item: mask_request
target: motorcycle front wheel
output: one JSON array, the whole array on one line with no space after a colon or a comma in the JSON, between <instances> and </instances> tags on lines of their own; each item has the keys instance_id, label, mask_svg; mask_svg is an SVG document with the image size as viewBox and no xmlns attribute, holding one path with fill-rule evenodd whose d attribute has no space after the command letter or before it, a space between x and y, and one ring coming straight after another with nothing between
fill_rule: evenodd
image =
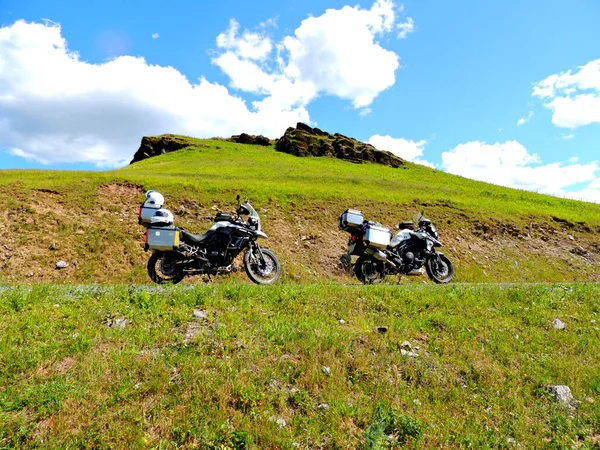
<instances>
[{"instance_id":1,"label":"motorcycle front wheel","mask_svg":"<svg viewBox=\"0 0 600 450\"><path fill-rule=\"evenodd\" d=\"M354 270L357 277L363 284L371 284L380 282L383 279L384 275L383 263L371 256L364 256L359 257L356 262Z\"/></svg>"},{"instance_id":2,"label":"motorcycle front wheel","mask_svg":"<svg viewBox=\"0 0 600 450\"><path fill-rule=\"evenodd\" d=\"M427 259L426 264L426 269L427 273L431 280L439 284L443 284L451 282L454 276L454 269L452 264L448 258L444 255L439 254L439 259L433 258Z\"/></svg>"},{"instance_id":3,"label":"motorcycle front wheel","mask_svg":"<svg viewBox=\"0 0 600 450\"><path fill-rule=\"evenodd\" d=\"M281 267L278 259L274 253L267 249L261 248L259 253L258 248L249 248L244 255L244 268L249 278L256 284L271 284L277 281L281 274ZM262 253L262 259L260 253Z\"/></svg>"},{"instance_id":4,"label":"motorcycle front wheel","mask_svg":"<svg viewBox=\"0 0 600 450\"><path fill-rule=\"evenodd\" d=\"M156 284L162 284L171 283L176 284L183 280L185 275L181 269L176 264L177 259L174 253L154 252L149 259L147 266L147 270L150 277Z\"/></svg>"}]
</instances>

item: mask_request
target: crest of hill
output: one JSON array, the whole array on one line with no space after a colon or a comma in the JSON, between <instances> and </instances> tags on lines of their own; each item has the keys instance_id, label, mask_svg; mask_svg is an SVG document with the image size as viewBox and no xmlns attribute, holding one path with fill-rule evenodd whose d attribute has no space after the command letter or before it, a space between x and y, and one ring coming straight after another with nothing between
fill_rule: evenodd
<instances>
[{"instance_id":1,"label":"crest of hill","mask_svg":"<svg viewBox=\"0 0 600 450\"><path fill-rule=\"evenodd\" d=\"M299 122L295 128L291 127L287 129L283 136L276 140L275 147L277 151L301 157L321 157L326 156L344 160L355 163L371 162L398 168L405 164L404 160L389 152L380 150L371 145L343 135L338 133L332 134ZM186 148L195 145L190 140L184 137L167 134L153 137L143 137L140 147L136 152L131 163ZM243 133L224 140L243 144L270 146L272 142L267 137L260 135L256 136Z\"/></svg>"}]
</instances>

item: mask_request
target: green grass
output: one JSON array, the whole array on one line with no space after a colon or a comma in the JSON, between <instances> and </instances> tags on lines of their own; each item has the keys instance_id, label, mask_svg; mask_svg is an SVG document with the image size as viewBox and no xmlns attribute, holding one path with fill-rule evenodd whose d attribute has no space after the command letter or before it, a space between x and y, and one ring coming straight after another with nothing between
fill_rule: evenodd
<instances>
[{"instance_id":1,"label":"green grass","mask_svg":"<svg viewBox=\"0 0 600 450\"><path fill-rule=\"evenodd\" d=\"M275 151L273 147L244 145L218 140L189 139L193 147L143 161L119 170L99 172L37 171L0 171L0 275L0 281L80 283L100 282L139 283L148 281L143 267L148 256L142 252L142 230L136 223L139 204L146 189L157 189L165 195L168 207L175 213L177 224L197 233L205 232L216 209L233 211L237 192L250 199L262 216L264 229L270 237L266 244L276 252L284 266L283 282L349 282L348 276L336 269L337 258L343 253L348 235L337 229L337 216L348 207L362 209L367 218L377 220L390 228L423 209L438 227L446 252L457 267L456 278L461 281L600 281L596 268L599 259L596 233L600 227L600 206L481 183L410 163L398 169L374 164L355 164L331 158L300 158ZM60 259L77 262L66 271L56 272L53 265Z\"/></svg>"},{"instance_id":2,"label":"green grass","mask_svg":"<svg viewBox=\"0 0 600 450\"><path fill-rule=\"evenodd\" d=\"M600 337L600 286L595 284L407 286L282 285L266 287L225 283L219 286L138 287L8 286L0 291L0 448L330 448L513 448L592 448L600 432L600 371L596 360ZM545 386L566 383L581 403L577 411L568 411L552 400ZM419 357L402 356L403 342L408 340ZM566 322L567 330L557 331L551 326L556 317ZM192 318L195 307L207 312L207 321ZM124 328L106 326L121 318L128 320Z\"/></svg>"}]
</instances>

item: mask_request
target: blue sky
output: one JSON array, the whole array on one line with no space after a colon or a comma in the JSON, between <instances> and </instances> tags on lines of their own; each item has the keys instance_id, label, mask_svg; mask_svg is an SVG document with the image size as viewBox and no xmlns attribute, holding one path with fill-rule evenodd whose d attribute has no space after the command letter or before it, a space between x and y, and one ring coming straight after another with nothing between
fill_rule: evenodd
<instances>
[{"instance_id":1,"label":"blue sky","mask_svg":"<svg viewBox=\"0 0 600 450\"><path fill-rule=\"evenodd\" d=\"M166 3L158 0L97 2L28 0L0 0L0 168L56 168L101 170L128 164L143 134L180 133L201 137L226 136L241 132L277 137L298 120L363 140L412 160L453 173L498 184L553 194L600 201L600 14L600 1L584 0L568 3L551 0L484 2L479 0L394 2L387 0L353 2L304 0L251 2L231 1L205 3L189 0Z\"/></svg>"}]
</instances>

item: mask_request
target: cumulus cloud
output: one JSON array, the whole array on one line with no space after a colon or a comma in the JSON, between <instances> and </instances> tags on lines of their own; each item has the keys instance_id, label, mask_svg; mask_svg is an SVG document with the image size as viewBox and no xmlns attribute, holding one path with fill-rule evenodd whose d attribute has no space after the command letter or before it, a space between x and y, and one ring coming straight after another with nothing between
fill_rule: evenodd
<instances>
[{"instance_id":1,"label":"cumulus cloud","mask_svg":"<svg viewBox=\"0 0 600 450\"><path fill-rule=\"evenodd\" d=\"M160 37L159 33L153 33L152 35L152 39L158 39Z\"/></svg>"},{"instance_id":2,"label":"cumulus cloud","mask_svg":"<svg viewBox=\"0 0 600 450\"><path fill-rule=\"evenodd\" d=\"M376 42L378 38L402 29L397 17L398 8L389 0L376 0L371 9L347 7L304 20L293 35L275 43L266 33L268 27L275 28L275 19L261 24L256 31L242 31L237 21L232 20L227 30L216 37L216 53L213 61L231 78L230 89L206 79L189 80L175 68L152 65L140 57L120 56L101 64L88 63L67 46L59 25L51 22L29 23L22 21L0 28L0 146L21 157L45 163L88 162L103 167L121 166L129 162L143 135L154 135L169 132L203 137L226 136L242 132L278 136L289 126L299 121L310 122L307 105L322 93L347 99L364 115L375 97L394 83L399 57ZM257 99L249 104L229 89L256 94Z\"/></svg>"},{"instance_id":3,"label":"cumulus cloud","mask_svg":"<svg viewBox=\"0 0 600 450\"><path fill-rule=\"evenodd\" d=\"M425 140L415 141L409 140L402 138L394 138L388 135L384 136L380 135L374 135L369 139L368 143L379 149L388 151L406 160L431 167L434 167L434 165L420 158L423 154L424 148L427 143Z\"/></svg>"},{"instance_id":4,"label":"cumulus cloud","mask_svg":"<svg viewBox=\"0 0 600 450\"><path fill-rule=\"evenodd\" d=\"M70 51L58 25L19 22L0 29L0 145L16 155L45 163L88 162L103 166L116 166L126 164L139 144L141 136L170 132L204 137L225 136L249 130L270 136L280 135L289 124L310 119L305 108L273 109L266 100L250 109L242 99L231 94L226 87L201 79L192 84L175 68L150 65L142 58L123 56L102 64L90 64L81 60L77 53Z\"/></svg>"},{"instance_id":5,"label":"cumulus cloud","mask_svg":"<svg viewBox=\"0 0 600 450\"><path fill-rule=\"evenodd\" d=\"M322 16L306 18L295 31L293 36L287 36L275 45L264 33L240 32L239 24L233 19L228 30L217 38L217 45L222 51L212 61L230 77L232 87L250 92L268 94L282 101L282 105L306 105L321 93L332 95L349 100L356 109L361 109L364 115L370 110L364 108L370 105L375 97L395 83L395 72L399 66L399 56L379 45L378 38L395 31L404 36L415 28L411 17L404 23L398 22L396 10L400 11L391 0L377 0L370 9L346 6L339 10L328 9Z\"/></svg>"},{"instance_id":6,"label":"cumulus cloud","mask_svg":"<svg viewBox=\"0 0 600 450\"><path fill-rule=\"evenodd\" d=\"M529 153L523 145L516 141L507 141L503 143L488 144L484 142L475 141L459 145L450 151L442 153L442 168L447 172L473 179L499 185L559 196L578 198L593 201L600 201L600 181L598 177L599 166L597 162L586 164L579 164L577 159L572 159L566 163L559 163L543 164L538 155ZM590 183L582 190L574 191L569 188L580 183Z\"/></svg>"},{"instance_id":7,"label":"cumulus cloud","mask_svg":"<svg viewBox=\"0 0 600 450\"><path fill-rule=\"evenodd\" d=\"M579 67L575 71L571 70L550 76L534 85L533 96L539 98L544 102L544 106L553 112L552 123L557 126L571 129L595 123L600 123L600 58Z\"/></svg>"}]
</instances>

